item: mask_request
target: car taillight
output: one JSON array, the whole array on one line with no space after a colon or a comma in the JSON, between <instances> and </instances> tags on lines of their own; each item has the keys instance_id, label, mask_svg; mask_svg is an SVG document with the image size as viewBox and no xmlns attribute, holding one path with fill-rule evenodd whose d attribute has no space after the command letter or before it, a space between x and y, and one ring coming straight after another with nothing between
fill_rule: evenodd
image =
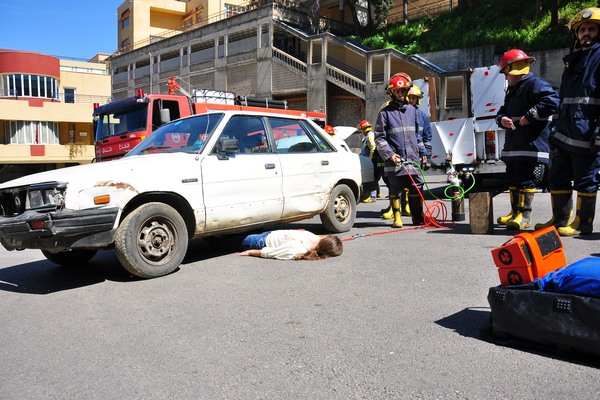
<instances>
[{"instance_id":1,"label":"car taillight","mask_svg":"<svg viewBox=\"0 0 600 400\"><path fill-rule=\"evenodd\" d=\"M486 159L495 159L496 157L496 132L492 130L493 131L485 131L485 147Z\"/></svg>"}]
</instances>

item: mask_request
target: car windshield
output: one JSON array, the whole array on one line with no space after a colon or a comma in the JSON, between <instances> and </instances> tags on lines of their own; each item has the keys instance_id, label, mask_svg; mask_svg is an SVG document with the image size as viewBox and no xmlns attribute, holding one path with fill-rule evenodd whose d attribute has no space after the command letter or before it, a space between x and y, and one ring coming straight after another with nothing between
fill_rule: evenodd
<instances>
[{"instance_id":1,"label":"car windshield","mask_svg":"<svg viewBox=\"0 0 600 400\"><path fill-rule=\"evenodd\" d=\"M172 152L176 152L197 153L201 152L207 142L208 142L216 127L223 117L223 113L209 113L174 121L161 127L154 132L133 149L127 156Z\"/></svg>"}]
</instances>

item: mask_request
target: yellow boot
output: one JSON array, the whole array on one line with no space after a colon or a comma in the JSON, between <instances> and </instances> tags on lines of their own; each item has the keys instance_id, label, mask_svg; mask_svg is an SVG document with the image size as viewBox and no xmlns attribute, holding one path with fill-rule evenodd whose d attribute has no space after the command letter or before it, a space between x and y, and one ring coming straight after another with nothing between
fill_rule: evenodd
<instances>
[{"instance_id":1,"label":"yellow boot","mask_svg":"<svg viewBox=\"0 0 600 400\"><path fill-rule=\"evenodd\" d=\"M547 223L539 223L535 225L534 229L537 230L553 226L557 228L569 226L569 221L571 217L573 204L572 199L572 189L562 190L556 190L551 190L552 217Z\"/></svg>"},{"instance_id":2,"label":"yellow boot","mask_svg":"<svg viewBox=\"0 0 600 400\"><path fill-rule=\"evenodd\" d=\"M557 230L561 236L574 236L591 234L593 230L593 222L595 215L596 198L597 192L577 192L577 198L576 217L570 225L565 227L559 227Z\"/></svg>"},{"instance_id":3,"label":"yellow boot","mask_svg":"<svg viewBox=\"0 0 600 400\"><path fill-rule=\"evenodd\" d=\"M394 220L392 226L396 228L401 228L403 225L400 208L400 200L398 197L394 196L394 197L390 196L390 200L391 200L394 217Z\"/></svg>"},{"instance_id":4,"label":"yellow boot","mask_svg":"<svg viewBox=\"0 0 600 400\"><path fill-rule=\"evenodd\" d=\"M525 189L519 189L518 199L517 206L517 213L512 220L508 221L506 227L511 230L522 230L530 226L530 219L532 208L532 204L535 192L535 188L529 188Z\"/></svg>"},{"instance_id":5,"label":"yellow boot","mask_svg":"<svg viewBox=\"0 0 600 400\"><path fill-rule=\"evenodd\" d=\"M392 204L392 198L390 198L390 203L388 207L380 210L383 219L390 219L394 218L394 214Z\"/></svg>"},{"instance_id":6,"label":"yellow boot","mask_svg":"<svg viewBox=\"0 0 600 400\"><path fill-rule=\"evenodd\" d=\"M411 216L411 212L409 204L408 195L409 190L405 188L402 195L401 202L401 212L402 216Z\"/></svg>"},{"instance_id":7,"label":"yellow boot","mask_svg":"<svg viewBox=\"0 0 600 400\"><path fill-rule=\"evenodd\" d=\"M505 225L516 216L517 212L518 190L516 187L509 187L510 202L511 208L510 212L506 215L497 218L497 223L500 225Z\"/></svg>"}]
</instances>

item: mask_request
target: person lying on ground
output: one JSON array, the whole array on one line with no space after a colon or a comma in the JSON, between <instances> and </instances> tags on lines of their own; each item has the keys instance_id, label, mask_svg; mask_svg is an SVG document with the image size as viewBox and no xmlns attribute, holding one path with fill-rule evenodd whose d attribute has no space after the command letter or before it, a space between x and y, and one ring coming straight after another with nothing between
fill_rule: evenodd
<instances>
[{"instance_id":1,"label":"person lying on ground","mask_svg":"<svg viewBox=\"0 0 600 400\"><path fill-rule=\"evenodd\" d=\"M333 235L319 236L305 230L276 230L262 233L249 235L243 240L242 245L243 251L238 254L242 256L251 256L274 259L287 260L315 260L324 259L341 255L343 251L343 246L340 238Z\"/></svg>"}]
</instances>

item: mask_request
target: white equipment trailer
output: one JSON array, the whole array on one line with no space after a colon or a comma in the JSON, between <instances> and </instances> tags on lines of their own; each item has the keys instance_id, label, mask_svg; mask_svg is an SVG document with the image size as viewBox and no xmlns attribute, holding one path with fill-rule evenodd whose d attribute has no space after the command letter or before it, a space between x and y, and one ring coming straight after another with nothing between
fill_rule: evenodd
<instances>
[{"instance_id":1,"label":"white equipment trailer","mask_svg":"<svg viewBox=\"0 0 600 400\"><path fill-rule=\"evenodd\" d=\"M436 110L439 117L432 124L432 152L430 173L445 173L449 182L470 187L473 178L476 185L487 178L502 179L505 173L505 163L499 160L505 139L505 130L499 128L495 122L495 116L504 102L506 86L505 78L499 71L499 66L491 66L441 75L437 83L430 89L431 79L422 82L423 93L427 93L429 98L435 96L439 102ZM427 104L428 99L424 98L421 102Z\"/></svg>"}]
</instances>

